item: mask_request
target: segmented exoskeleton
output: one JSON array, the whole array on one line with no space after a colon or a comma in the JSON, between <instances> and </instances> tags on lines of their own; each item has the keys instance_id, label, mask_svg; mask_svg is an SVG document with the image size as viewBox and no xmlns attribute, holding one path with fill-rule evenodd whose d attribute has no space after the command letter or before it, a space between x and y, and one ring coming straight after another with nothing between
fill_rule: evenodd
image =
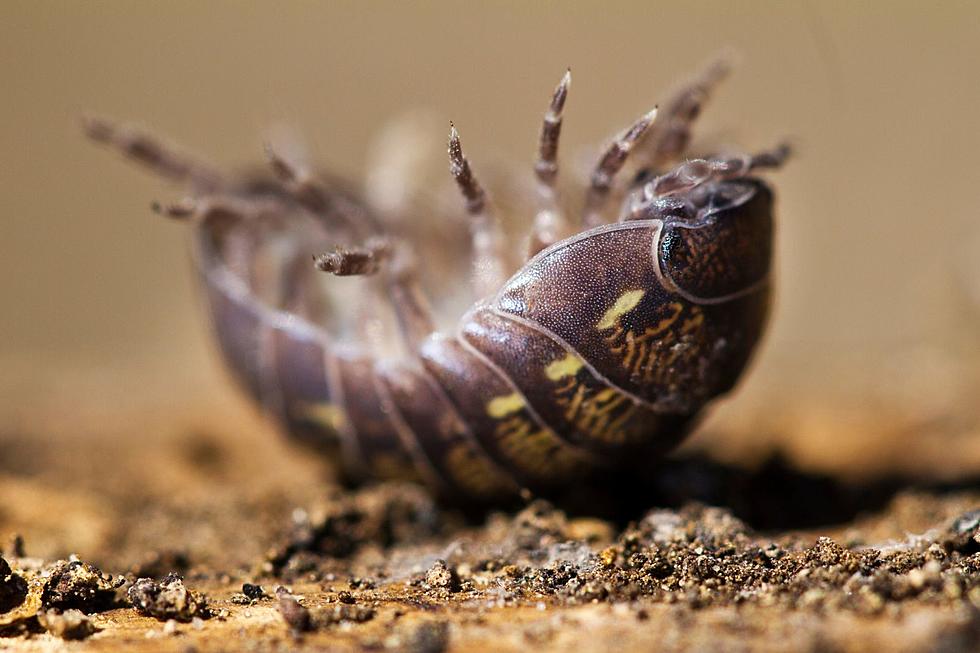
<instances>
[{"instance_id":1,"label":"segmented exoskeleton","mask_svg":"<svg viewBox=\"0 0 980 653\"><path fill-rule=\"evenodd\" d=\"M582 481L596 471L641 466L680 442L704 404L733 387L761 335L767 317L773 221L771 190L752 173L784 162L786 147L752 156L716 156L682 161L695 117L727 66L718 62L672 97L663 109L645 114L602 153L585 189L578 225L558 195L557 150L570 73L557 86L543 123L536 167L537 198L524 217L533 223L523 266L507 281L512 247L462 149L456 127L450 127L450 171L465 200L471 241L476 302L449 335L438 332L418 277L428 271L413 252L411 224L358 199L337 183L314 173L293 147L270 146L267 153L275 176L232 178L176 152L141 131L100 120L87 121L89 136L115 147L189 189L189 198L157 211L194 222L196 260L217 337L228 366L254 399L280 419L287 433L332 452L350 480L374 476L419 478L446 495L484 502L502 501L525 487L540 491ZM373 291L388 300L402 343L401 355L381 355L372 349L371 330L384 319ZM337 275L372 276L354 293L343 294L327 308L316 286L314 267ZM640 171L631 185L614 183L628 160ZM426 260L457 253L450 240L430 249ZM335 329L362 336L360 345L350 345ZM617 221L606 222L609 207L620 205Z\"/></svg>"}]
</instances>

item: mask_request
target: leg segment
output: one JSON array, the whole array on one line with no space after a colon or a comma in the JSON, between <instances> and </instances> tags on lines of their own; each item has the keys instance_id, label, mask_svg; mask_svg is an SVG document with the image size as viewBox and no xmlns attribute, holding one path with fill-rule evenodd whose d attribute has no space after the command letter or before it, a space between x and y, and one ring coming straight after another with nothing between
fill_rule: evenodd
<instances>
[{"instance_id":1,"label":"leg segment","mask_svg":"<svg viewBox=\"0 0 980 653\"><path fill-rule=\"evenodd\" d=\"M534 169L538 181L539 209L535 217L529 246L528 257L532 256L561 238L566 230L566 219L558 203L555 185L558 171L557 154L562 122L562 113L571 79L570 68L565 74L555 91L548 111L545 115L540 137L538 159Z\"/></svg>"},{"instance_id":2,"label":"leg segment","mask_svg":"<svg viewBox=\"0 0 980 653\"><path fill-rule=\"evenodd\" d=\"M704 183L745 176L758 169L780 167L791 153L790 147L784 143L770 150L763 151L753 155L743 155L690 160L647 183L641 192L636 194L631 207L623 219L641 219L651 203L660 198L690 191Z\"/></svg>"},{"instance_id":3,"label":"leg segment","mask_svg":"<svg viewBox=\"0 0 980 653\"><path fill-rule=\"evenodd\" d=\"M105 144L119 151L128 157L141 163L157 174L179 183L188 183L196 193L206 193L213 192L223 186L223 175L210 165L196 160L153 136L131 125L119 125L102 118L88 117L83 120L83 127L88 137L97 142Z\"/></svg>"},{"instance_id":4,"label":"leg segment","mask_svg":"<svg viewBox=\"0 0 980 653\"><path fill-rule=\"evenodd\" d=\"M715 59L698 75L688 83L676 91L666 104L656 125L651 129L638 147L637 157L642 165L657 170L682 156L691 139L691 128L714 89L730 72L732 65L730 56L723 55Z\"/></svg>"},{"instance_id":5,"label":"leg segment","mask_svg":"<svg viewBox=\"0 0 980 653\"><path fill-rule=\"evenodd\" d=\"M283 207L273 200L253 199L235 196L213 195L206 195L199 197L189 197L170 204L155 202L151 204L151 209L160 215L179 220L202 221L210 220L219 221L250 221L262 216L271 216L281 213Z\"/></svg>"},{"instance_id":6,"label":"leg segment","mask_svg":"<svg viewBox=\"0 0 980 653\"><path fill-rule=\"evenodd\" d=\"M341 229L362 240L377 231L375 223L363 208L327 188L313 173L310 167L296 151L289 152L289 148L266 144L266 154L270 165L289 193L299 204L324 221L324 227L329 231L333 229Z\"/></svg>"},{"instance_id":7,"label":"leg segment","mask_svg":"<svg viewBox=\"0 0 980 653\"><path fill-rule=\"evenodd\" d=\"M435 331L430 304L418 284L415 258L403 247L398 249L391 262L386 281L386 288L388 296L394 307L401 335L406 348L414 354L418 352L422 341Z\"/></svg>"},{"instance_id":8,"label":"leg segment","mask_svg":"<svg viewBox=\"0 0 980 653\"><path fill-rule=\"evenodd\" d=\"M316 269L340 276L369 275L385 270L385 292L394 308L403 342L411 353L416 353L422 340L435 330L430 307L418 284L414 259L404 245L397 246L386 240L374 239L363 247L349 248L338 248L334 251L314 257Z\"/></svg>"},{"instance_id":9,"label":"leg segment","mask_svg":"<svg viewBox=\"0 0 980 653\"><path fill-rule=\"evenodd\" d=\"M773 149L755 154L692 160L681 165L648 183L644 189L644 196L649 197L661 196L686 191L709 181L714 181L744 176L757 169L779 167L789 155L790 149L788 145L782 144Z\"/></svg>"},{"instance_id":10,"label":"leg segment","mask_svg":"<svg viewBox=\"0 0 980 653\"><path fill-rule=\"evenodd\" d=\"M255 262L262 231L269 223L261 218L274 219L281 215L282 206L273 200L254 200L242 197L215 195L189 198L168 205L152 204L153 211L171 218L208 224L204 228L213 243L212 256L219 256L222 262L239 277L247 282L256 294L261 294L259 277L256 273Z\"/></svg>"},{"instance_id":11,"label":"leg segment","mask_svg":"<svg viewBox=\"0 0 980 653\"><path fill-rule=\"evenodd\" d=\"M449 145L450 171L466 201L466 209L470 217L470 228L474 253L474 283L478 296L483 297L496 291L504 279L505 270L503 248L503 236L500 226L487 207L485 192L473 174L468 161L462 151L458 132L452 124Z\"/></svg>"},{"instance_id":12,"label":"leg segment","mask_svg":"<svg viewBox=\"0 0 980 653\"><path fill-rule=\"evenodd\" d=\"M383 261L389 257L391 253L390 245L386 241L379 239L373 239L362 247L338 247L333 251L314 256L314 265L318 270L340 276L362 276L373 275L379 271Z\"/></svg>"},{"instance_id":13,"label":"leg segment","mask_svg":"<svg viewBox=\"0 0 980 653\"><path fill-rule=\"evenodd\" d=\"M585 228L597 226L603 222L602 213L606 205L615 175L621 170L630 152L636 143L653 123L657 114L657 109L655 108L642 117L628 129L613 143L609 146L600 159L592 175L590 187L587 192L582 221Z\"/></svg>"}]
</instances>

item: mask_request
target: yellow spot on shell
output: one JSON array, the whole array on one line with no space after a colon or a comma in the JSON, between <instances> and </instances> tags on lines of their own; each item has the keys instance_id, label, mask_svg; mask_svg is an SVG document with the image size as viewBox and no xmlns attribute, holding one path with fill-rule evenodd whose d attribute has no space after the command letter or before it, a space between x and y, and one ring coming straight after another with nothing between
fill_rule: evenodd
<instances>
[{"instance_id":1,"label":"yellow spot on shell","mask_svg":"<svg viewBox=\"0 0 980 653\"><path fill-rule=\"evenodd\" d=\"M637 306L646 292L641 289L624 292L616 301L605 313L597 325L597 330L603 330L608 329L614 326L619 318Z\"/></svg>"},{"instance_id":2,"label":"yellow spot on shell","mask_svg":"<svg viewBox=\"0 0 980 653\"><path fill-rule=\"evenodd\" d=\"M318 423L328 427L335 431L340 431L345 424L346 418L344 411L335 404L328 402L323 402L319 403L310 403L303 405L300 411L303 415Z\"/></svg>"},{"instance_id":3,"label":"yellow spot on shell","mask_svg":"<svg viewBox=\"0 0 980 653\"><path fill-rule=\"evenodd\" d=\"M486 406L486 411L489 416L494 418L499 419L518 411L525 406L525 402L519 393L514 393L496 397L490 400Z\"/></svg>"},{"instance_id":4,"label":"yellow spot on shell","mask_svg":"<svg viewBox=\"0 0 980 653\"><path fill-rule=\"evenodd\" d=\"M582 361L572 353L568 353L562 358L556 360L545 367L545 374L549 380L556 382L564 378L575 375L583 366Z\"/></svg>"}]
</instances>

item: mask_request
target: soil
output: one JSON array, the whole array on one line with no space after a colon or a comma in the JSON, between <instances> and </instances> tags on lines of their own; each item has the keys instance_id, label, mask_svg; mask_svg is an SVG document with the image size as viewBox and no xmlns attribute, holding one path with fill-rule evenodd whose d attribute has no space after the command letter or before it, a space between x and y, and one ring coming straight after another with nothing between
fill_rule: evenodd
<instances>
[{"instance_id":1,"label":"soil","mask_svg":"<svg viewBox=\"0 0 980 653\"><path fill-rule=\"evenodd\" d=\"M556 505L532 496L513 510L470 514L436 503L421 487L387 482L349 490L336 485L312 455L269 436L268 428L244 418L211 431L194 429L126 439L113 432L86 438L82 452L59 434L7 435L0 467L0 531L7 539L0 554L0 651L225 651L310 651L631 650L974 651L980 649L980 485L976 476L894 468L863 475L807 465L785 445L756 456L731 455L733 438L717 437L710 448L689 447L652 469L647 483L617 494ZM977 444L958 435L957 459L972 460Z\"/></svg>"}]
</instances>

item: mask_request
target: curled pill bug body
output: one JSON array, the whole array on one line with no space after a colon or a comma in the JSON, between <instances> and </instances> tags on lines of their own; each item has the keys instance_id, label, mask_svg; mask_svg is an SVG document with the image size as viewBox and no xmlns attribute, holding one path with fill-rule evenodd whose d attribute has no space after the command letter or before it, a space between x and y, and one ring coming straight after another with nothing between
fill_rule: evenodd
<instances>
[{"instance_id":1,"label":"curled pill bug body","mask_svg":"<svg viewBox=\"0 0 980 653\"><path fill-rule=\"evenodd\" d=\"M160 213L191 224L197 268L217 342L231 373L255 401L278 419L286 433L330 455L346 479L404 478L422 481L444 497L476 504L502 504L526 488L542 494L659 458L683 439L707 404L735 386L762 335L769 314L774 195L759 173L781 165L789 152L785 146L753 155L687 157L690 129L702 105L728 68L718 61L681 88L660 108L643 114L602 151L573 212L559 189L558 144L571 77L566 72L552 95L541 129L532 191L518 209L531 234L520 244L508 235L498 207L468 159L456 126L449 128L449 172L461 195L468 243L425 252L420 242L439 238L440 227L406 218L411 209L392 210L391 195L375 203L312 169L296 147L273 142L266 150L272 174L232 176L183 154L141 130L99 119L86 120L89 137L119 150L188 190L184 200L154 207ZM476 300L453 328L438 329L435 309L422 281L441 278L444 290L466 282ZM432 271L444 259L464 259L469 249L470 273ZM404 187L408 171L391 167L391 187ZM354 279L328 279L339 295L325 298L320 287L330 274ZM371 336L375 324L385 324L394 337Z\"/></svg>"}]
</instances>

